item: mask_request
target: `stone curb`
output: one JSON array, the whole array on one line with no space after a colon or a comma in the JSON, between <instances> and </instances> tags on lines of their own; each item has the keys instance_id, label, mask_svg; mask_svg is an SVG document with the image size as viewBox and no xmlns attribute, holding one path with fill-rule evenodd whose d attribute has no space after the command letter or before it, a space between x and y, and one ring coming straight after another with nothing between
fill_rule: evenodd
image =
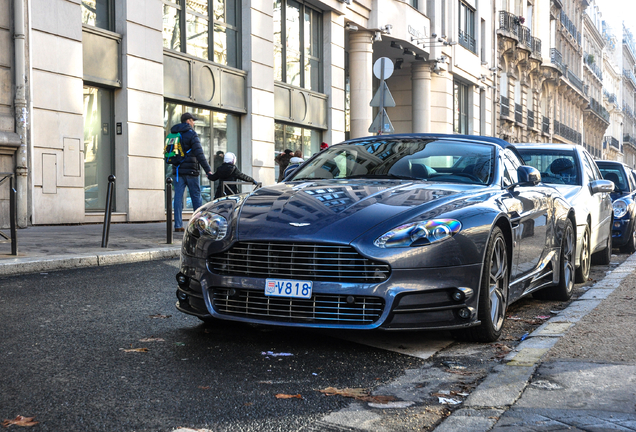
<instances>
[{"instance_id":1,"label":"stone curb","mask_svg":"<svg viewBox=\"0 0 636 432\"><path fill-rule=\"evenodd\" d=\"M87 267L101 266L175 258L179 256L181 247L176 245L176 247L138 250L120 251L111 251L100 253L92 253L80 254L73 256L63 255L44 257L18 258L0 260L0 276L13 276L32 273L44 272Z\"/></svg>"},{"instance_id":2,"label":"stone curb","mask_svg":"<svg viewBox=\"0 0 636 432\"><path fill-rule=\"evenodd\" d=\"M566 334L568 330L600 304L603 299L607 298L622 281L636 270L636 254L633 254L603 279L595 284L565 309L539 327L506 356L507 363L501 365L478 386L466 400L462 408L455 411L433 430L437 432L448 432L460 430L474 432L486 432L493 428L501 417L519 398L527 386L542 357Z\"/></svg>"}]
</instances>

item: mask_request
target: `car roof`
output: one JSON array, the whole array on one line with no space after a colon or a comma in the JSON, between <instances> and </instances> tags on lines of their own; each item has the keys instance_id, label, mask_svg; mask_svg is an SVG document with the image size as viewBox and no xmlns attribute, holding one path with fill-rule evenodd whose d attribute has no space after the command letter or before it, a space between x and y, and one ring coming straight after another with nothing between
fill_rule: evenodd
<instances>
[{"instance_id":1,"label":"car roof","mask_svg":"<svg viewBox=\"0 0 636 432\"><path fill-rule=\"evenodd\" d=\"M578 148L585 150L581 146L577 145L568 144L550 143L514 143L511 145L519 149L535 148L545 150L575 150Z\"/></svg>"},{"instance_id":2,"label":"car roof","mask_svg":"<svg viewBox=\"0 0 636 432\"><path fill-rule=\"evenodd\" d=\"M345 141L347 143L351 143L375 141L379 141L389 139L429 139L433 140L448 139L460 141L464 141L488 143L495 144L502 148L506 148L512 145L503 139L493 137L474 135L448 134L422 133L411 133L409 134L395 134L371 136L357 138Z\"/></svg>"},{"instance_id":3,"label":"car roof","mask_svg":"<svg viewBox=\"0 0 636 432\"><path fill-rule=\"evenodd\" d=\"M602 160L595 160L595 163L598 165L619 165L631 170L631 168L627 165L623 163L618 161Z\"/></svg>"}]
</instances>

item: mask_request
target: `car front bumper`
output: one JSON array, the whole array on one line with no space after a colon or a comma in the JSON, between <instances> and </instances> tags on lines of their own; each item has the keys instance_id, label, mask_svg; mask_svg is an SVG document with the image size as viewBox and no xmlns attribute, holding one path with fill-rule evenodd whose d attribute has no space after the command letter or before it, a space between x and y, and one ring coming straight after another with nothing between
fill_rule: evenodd
<instances>
[{"instance_id":1,"label":"car front bumper","mask_svg":"<svg viewBox=\"0 0 636 432\"><path fill-rule=\"evenodd\" d=\"M477 325L477 307L482 264L476 264L436 268L410 269L393 269L387 279L379 283L351 283L314 281L311 299L297 299L265 296L265 279L241 276L223 276L209 272L206 260L182 254L179 274L186 275L187 283L179 284L177 292L177 310L205 319L212 317L219 319L271 325L322 328L363 329L456 329Z\"/></svg>"},{"instance_id":2,"label":"car front bumper","mask_svg":"<svg viewBox=\"0 0 636 432\"><path fill-rule=\"evenodd\" d=\"M632 219L628 218L623 218L621 219L614 219L612 227L612 247L618 247L623 246L628 243L630 239L632 230Z\"/></svg>"}]
</instances>

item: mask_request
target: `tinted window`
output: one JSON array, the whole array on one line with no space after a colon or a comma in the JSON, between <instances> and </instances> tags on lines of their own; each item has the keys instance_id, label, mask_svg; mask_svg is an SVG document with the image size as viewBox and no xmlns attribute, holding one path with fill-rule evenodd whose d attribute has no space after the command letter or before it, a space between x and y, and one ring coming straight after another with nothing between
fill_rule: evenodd
<instances>
[{"instance_id":1,"label":"tinted window","mask_svg":"<svg viewBox=\"0 0 636 432\"><path fill-rule=\"evenodd\" d=\"M621 165L599 165L599 169L604 178L611 181L615 184L617 190L622 192L625 191L629 191L629 183L624 172Z\"/></svg>"},{"instance_id":2,"label":"tinted window","mask_svg":"<svg viewBox=\"0 0 636 432\"><path fill-rule=\"evenodd\" d=\"M458 183L489 184L493 177L493 168L494 146L487 144L446 141L437 141L414 139L391 139L378 141L374 140L333 146L322 152L303 166L291 180L312 179L384 178L397 178Z\"/></svg>"},{"instance_id":3,"label":"tinted window","mask_svg":"<svg viewBox=\"0 0 636 432\"><path fill-rule=\"evenodd\" d=\"M528 149L518 149L526 164L532 166L540 171L543 182L547 184L556 184L581 185L581 177L575 153L571 151Z\"/></svg>"}]
</instances>

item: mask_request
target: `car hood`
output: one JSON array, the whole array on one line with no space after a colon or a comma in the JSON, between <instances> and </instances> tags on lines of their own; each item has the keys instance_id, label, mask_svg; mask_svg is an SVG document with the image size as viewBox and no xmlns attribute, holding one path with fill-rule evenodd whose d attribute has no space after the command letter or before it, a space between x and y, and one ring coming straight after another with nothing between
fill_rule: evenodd
<instances>
[{"instance_id":1,"label":"car hood","mask_svg":"<svg viewBox=\"0 0 636 432\"><path fill-rule=\"evenodd\" d=\"M403 219L414 217L425 211L427 217L433 217L446 211L472 204L464 200L457 206L457 201L469 194L484 191L484 186L419 182L363 180L357 181L328 181L285 183L260 189L246 199L241 208L237 232L239 241L259 239L271 241L309 239L339 243L349 243L373 227L398 215L407 212ZM448 208L448 203L456 203Z\"/></svg>"}]
</instances>

